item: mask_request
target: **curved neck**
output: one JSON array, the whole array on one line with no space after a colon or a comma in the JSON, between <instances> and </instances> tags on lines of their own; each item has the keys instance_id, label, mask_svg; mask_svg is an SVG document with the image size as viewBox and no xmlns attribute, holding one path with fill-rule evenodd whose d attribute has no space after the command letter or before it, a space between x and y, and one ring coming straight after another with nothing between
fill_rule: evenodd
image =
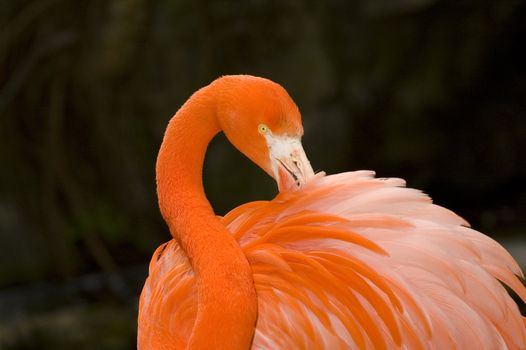
<instances>
[{"instance_id":1,"label":"curved neck","mask_svg":"<svg viewBox=\"0 0 526 350\"><path fill-rule=\"evenodd\" d=\"M216 217L204 193L202 181L202 171L204 158L208 144L220 130L217 118L213 86L208 86L195 93L179 110L169 123L158 156L156 169L157 175L157 189L160 209L173 237L177 240L188 257L196 278L198 295L197 299L198 305L197 317L187 345L188 349L249 349L253 337L257 315L257 299L250 267L239 245Z\"/></svg>"}]
</instances>

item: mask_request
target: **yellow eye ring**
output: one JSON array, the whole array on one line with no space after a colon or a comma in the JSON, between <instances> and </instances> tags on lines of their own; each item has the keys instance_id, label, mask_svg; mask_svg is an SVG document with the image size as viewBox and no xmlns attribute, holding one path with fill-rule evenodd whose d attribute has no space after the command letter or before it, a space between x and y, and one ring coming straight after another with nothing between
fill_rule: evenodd
<instances>
[{"instance_id":1,"label":"yellow eye ring","mask_svg":"<svg viewBox=\"0 0 526 350\"><path fill-rule=\"evenodd\" d=\"M268 133L269 131L269 127L267 125L263 124L259 124L258 126L258 130L260 134L264 135Z\"/></svg>"}]
</instances>

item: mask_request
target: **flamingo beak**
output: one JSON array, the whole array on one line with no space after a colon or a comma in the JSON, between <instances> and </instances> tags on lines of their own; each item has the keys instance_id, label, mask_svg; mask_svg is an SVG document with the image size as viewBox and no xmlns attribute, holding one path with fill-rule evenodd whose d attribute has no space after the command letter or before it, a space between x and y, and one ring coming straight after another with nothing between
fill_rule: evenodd
<instances>
[{"instance_id":1,"label":"flamingo beak","mask_svg":"<svg viewBox=\"0 0 526 350\"><path fill-rule=\"evenodd\" d=\"M314 173L309 161L305 153L299 138L285 137L276 137L272 136L266 139L269 146L271 165L273 176L277 183L280 192L293 191L297 190L303 186Z\"/></svg>"}]
</instances>

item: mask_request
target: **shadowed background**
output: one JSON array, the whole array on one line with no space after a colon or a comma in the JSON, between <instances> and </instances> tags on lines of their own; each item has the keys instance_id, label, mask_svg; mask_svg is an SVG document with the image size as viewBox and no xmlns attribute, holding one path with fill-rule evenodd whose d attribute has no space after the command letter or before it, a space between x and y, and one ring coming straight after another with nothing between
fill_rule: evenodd
<instances>
[{"instance_id":1,"label":"shadowed background","mask_svg":"<svg viewBox=\"0 0 526 350\"><path fill-rule=\"evenodd\" d=\"M170 237L158 211L155 192L155 159L167 121L192 92L221 75L245 73L267 77L283 85L299 105L305 124L304 146L314 168L332 173L361 169L374 169L380 177L404 177L410 186L425 190L436 202L456 211L475 227L502 242L526 266L526 30L526 7L524 1L371 0L318 2L253 0L240 2L177 0L100 0L78 1L56 0L7 0L0 2L0 272L0 349L131 349L135 348L136 303L153 249ZM205 167L205 187L216 212L222 215L235 206L249 200L273 198L277 189L272 180L229 146L222 134L211 143Z\"/></svg>"}]
</instances>

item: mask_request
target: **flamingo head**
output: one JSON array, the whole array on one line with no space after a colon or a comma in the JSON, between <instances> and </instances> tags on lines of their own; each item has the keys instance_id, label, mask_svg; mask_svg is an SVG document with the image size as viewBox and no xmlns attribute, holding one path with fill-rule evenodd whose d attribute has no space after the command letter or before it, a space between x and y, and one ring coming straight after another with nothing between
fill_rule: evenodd
<instances>
[{"instance_id":1,"label":"flamingo head","mask_svg":"<svg viewBox=\"0 0 526 350\"><path fill-rule=\"evenodd\" d=\"M305 154L301 141L303 130L300 113L296 105L283 87L269 80L250 76L225 76L216 81L220 88L220 98L218 104L218 113L220 126L231 143L240 151L276 180L280 191L293 191L303 186L314 173L308 159Z\"/></svg>"}]
</instances>

